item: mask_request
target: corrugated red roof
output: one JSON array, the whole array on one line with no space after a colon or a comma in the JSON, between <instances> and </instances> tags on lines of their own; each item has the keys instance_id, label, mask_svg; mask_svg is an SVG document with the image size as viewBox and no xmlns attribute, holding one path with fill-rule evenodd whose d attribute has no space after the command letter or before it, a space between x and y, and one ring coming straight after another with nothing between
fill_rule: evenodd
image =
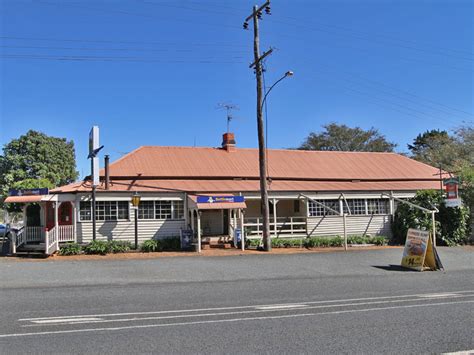
<instances>
[{"instance_id":1,"label":"corrugated red roof","mask_svg":"<svg viewBox=\"0 0 474 355\"><path fill-rule=\"evenodd\" d=\"M10 196L6 197L5 201L3 202L8 203L28 203L37 202L41 201L44 196L42 195L25 195L23 196Z\"/></svg>"},{"instance_id":2,"label":"corrugated red roof","mask_svg":"<svg viewBox=\"0 0 474 355\"><path fill-rule=\"evenodd\" d=\"M150 180L112 180L108 191L115 192L132 192L136 191L145 192L176 192L199 193L206 193L217 192L215 193L256 192L260 190L259 180L234 180L230 179L222 180L202 180L167 179L159 180L154 179ZM439 188L439 181L370 181L362 182L340 181L305 181L283 180L274 180L270 185L270 191L329 191L412 191L422 189L434 189ZM83 192L91 192L91 187L90 182L80 182L68 185L52 190L53 193ZM102 183L97 189L98 192L106 191Z\"/></svg>"},{"instance_id":3,"label":"corrugated red roof","mask_svg":"<svg viewBox=\"0 0 474 355\"><path fill-rule=\"evenodd\" d=\"M218 148L142 146L109 165L112 181L110 191L124 192L131 191L181 191L191 193L260 191L259 180L258 150L237 148L231 152ZM273 180L268 189L275 191L402 191L439 188L438 169L395 153L306 151L292 150L268 150L269 177ZM71 192L90 191L90 182L79 182L56 189L51 192ZM97 191L104 191L103 184Z\"/></svg>"},{"instance_id":4,"label":"corrugated red roof","mask_svg":"<svg viewBox=\"0 0 474 355\"><path fill-rule=\"evenodd\" d=\"M272 178L291 179L361 180L436 179L437 169L430 166L395 153L351 152L338 152L287 150L268 150L268 164L269 174ZM218 148L142 146L114 162L110 166L110 176L115 177L168 178L232 178L236 177L249 178L259 178L258 149L237 148L231 152Z\"/></svg>"}]
</instances>

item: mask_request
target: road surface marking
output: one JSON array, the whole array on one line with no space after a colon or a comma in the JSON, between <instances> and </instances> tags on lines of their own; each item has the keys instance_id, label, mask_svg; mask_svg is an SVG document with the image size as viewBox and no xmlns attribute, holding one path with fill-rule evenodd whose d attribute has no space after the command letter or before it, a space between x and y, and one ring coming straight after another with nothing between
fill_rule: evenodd
<instances>
[{"instance_id":1,"label":"road surface marking","mask_svg":"<svg viewBox=\"0 0 474 355\"><path fill-rule=\"evenodd\" d=\"M264 304L262 305L239 306L227 307L193 309L175 310L153 311L118 313L100 314L78 315L70 316L68 315L47 317L27 318L18 319L18 321L30 321L48 319L78 318L91 317L109 317L124 316L143 315L177 313L212 311L244 309L254 309L257 307L267 307L282 306L287 304ZM405 295L385 296L361 298L344 299L317 301L304 302L304 304L322 304L342 302L351 302L386 299L416 297L423 296L423 294L411 294L409 295ZM468 291L450 291L450 294L456 295L466 293L474 293L473 289Z\"/></svg>"},{"instance_id":2,"label":"road surface marking","mask_svg":"<svg viewBox=\"0 0 474 355\"><path fill-rule=\"evenodd\" d=\"M24 337L29 336L65 334L88 332L111 331L164 327L195 325L218 323L243 322L248 321L279 319L305 317L326 315L339 314L375 311L398 309L418 307L438 306L460 304L473 303L474 299L467 301L448 302L438 303L409 305L375 308L352 310L333 311L320 313L309 313L274 316L267 316L248 318L237 318L217 320L196 321L190 322L183 322L163 324L140 325L116 327L94 328L77 329L69 330L48 331L24 333L0 334L0 338Z\"/></svg>"},{"instance_id":3,"label":"road surface marking","mask_svg":"<svg viewBox=\"0 0 474 355\"><path fill-rule=\"evenodd\" d=\"M182 314L178 315L160 316L145 317L123 318L92 320L89 321L75 318L74 322L67 323L63 322L55 324L53 319L47 324L36 324L22 325L22 327L37 327L43 325L53 325L102 323L125 322L133 322L155 320L177 319L182 318L188 318L207 317L220 316L237 315L257 313L275 312L280 311L279 312L303 309L305 310L309 309L332 308L340 307L361 306L380 304L411 302L416 302L421 300L418 297L413 299L395 300L390 300L355 303L348 303L311 306L307 305L303 308L278 308L257 309L251 310L246 310L227 312L204 313ZM460 296L458 297L469 297L470 295Z\"/></svg>"},{"instance_id":4,"label":"road surface marking","mask_svg":"<svg viewBox=\"0 0 474 355\"><path fill-rule=\"evenodd\" d=\"M259 306L255 307L255 309L260 310L282 310L298 308L307 307L309 306L306 304L289 304L287 305L283 305L265 306Z\"/></svg>"},{"instance_id":5,"label":"road surface marking","mask_svg":"<svg viewBox=\"0 0 474 355\"><path fill-rule=\"evenodd\" d=\"M60 323L68 323L83 322L98 321L103 320L102 318L92 317L84 317L80 318L77 317L73 318L52 319L32 320L31 322L38 324Z\"/></svg>"},{"instance_id":6,"label":"road surface marking","mask_svg":"<svg viewBox=\"0 0 474 355\"><path fill-rule=\"evenodd\" d=\"M446 298L458 296L458 294L454 293L435 293L437 294L432 294L420 295L417 297L424 298Z\"/></svg>"}]
</instances>

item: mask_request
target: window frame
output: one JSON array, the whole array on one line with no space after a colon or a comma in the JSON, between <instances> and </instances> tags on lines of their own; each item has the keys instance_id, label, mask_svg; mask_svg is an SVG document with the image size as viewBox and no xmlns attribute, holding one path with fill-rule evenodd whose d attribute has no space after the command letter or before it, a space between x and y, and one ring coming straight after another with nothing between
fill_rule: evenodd
<instances>
[{"instance_id":1,"label":"window frame","mask_svg":"<svg viewBox=\"0 0 474 355\"><path fill-rule=\"evenodd\" d=\"M102 200L96 201L96 213L95 220L101 222L126 221L130 221L130 202L121 200ZM92 201L79 201L79 208L78 213L79 211L78 222L92 222ZM115 219L107 219L106 217L107 207L104 207L105 212L104 213L104 218L98 218L98 208L97 203L115 203L115 208L111 207L110 211L115 210ZM119 209L120 211L119 203L123 204L127 203L126 204L126 210L127 218L119 218ZM90 218L88 219L82 219L82 213L85 209L81 209L81 204L87 204L89 205L88 209ZM121 210L124 211L124 209Z\"/></svg>"},{"instance_id":2,"label":"window frame","mask_svg":"<svg viewBox=\"0 0 474 355\"><path fill-rule=\"evenodd\" d=\"M340 216L340 204L338 199L316 199L314 200L325 205L326 206L339 211L337 214L334 212L326 209L310 200L308 200L307 210L308 210L307 217L325 217Z\"/></svg>"}]
</instances>

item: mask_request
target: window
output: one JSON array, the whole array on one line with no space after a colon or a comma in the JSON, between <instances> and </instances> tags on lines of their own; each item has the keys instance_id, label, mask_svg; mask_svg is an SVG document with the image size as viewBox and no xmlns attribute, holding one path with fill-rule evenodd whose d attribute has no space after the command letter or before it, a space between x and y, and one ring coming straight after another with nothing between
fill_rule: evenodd
<instances>
[{"instance_id":1,"label":"window","mask_svg":"<svg viewBox=\"0 0 474 355\"><path fill-rule=\"evenodd\" d=\"M344 211L345 213L355 215L363 215L367 214L366 211L365 199L347 199L347 205L343 201ZM348 211L347 207L348 204L350 211L351 212Z\"/></svg>"},{"instance_id":2,"label":"window","mask_svg":"<svg viewBox=\"0 0 474 355\"><path fill-rule=\"evenodd\" d=\"M299 213L300 211L300 200L295 200L294 199L293 204L294 213Z\"/></svg>"},{"instance_id":3,"label":"window","mask_svg":"<svg viewBox=\"0 0 474 355\"><path fill-rule=\"evenodd\" d=\"M172 217L171 205L172 205L171 201L155 201L155 218L158 219L171 219Z\"/></svg>"},{"instance_id":4,"label":"window","mask_svg":"<svg viewBox=\"0 0 474 355\"><path fill-rule=\"evenodd\" d=\"M101 221L118 220L129 219L129 201L96 201L96 220ZM92 221L92 203L89 201L80 201L80 208L79 215L81 221Z\"/></svg>"},{"instance_id":5,"label":"window","mask_svg":"<svg viewBox=\"0 0 474 355\"><path fill-rule=\"evenodd\" d=\"M100 221L117 220L117 205L116 201L97 201L96 204L96 219Z\"/></svg>"},{"instance_id":6,"label":"window","mask_svg":"<svg viewBox=\"0 0 474 355\"><path fill-rule=\"evenodd\" d=\"M184 202L182 201L159 200L155 201L141 201L138 210L138 218L141 219L184 219Z\"/></svg>"},{"instance_id":7,"label":"window","mask_svg":"<svg viewBox=\"0 0 474 355\"><path fill-rule=\"evenodd\" d=\"M89 221L92 219L91 206L91 202L87 201L81 201L80 203L79 216L81 221Z\"/></svg>"},{"instance_id":8,"label":"window","mask_svg":"<svg viewBox=\"0 0 474 355\"><path fill-rule=\"evenodd\" d=\"M388 203L390 202L386 199L367 199L368 213L371 214L388 214L389 212L389 208Z\"/></svg>"},{"instance_id":9,"label":"window","mask_svg":"<svg viewBox=\"0 0 474 355\"><path fill-rule=\"evenodd\" d=\"M338 215L339 213L340 212L335 212L327 209L320 205L310 200L308 204L308 208L309 216L319 216L334 215ZM336 211L339 211L339 200L315 200L318 202Z\"/></svg>"},{"instance_id":10,"label":"window","mask_svg":"<svg viewBox=\"0 0 474 355\"><path fill-rule=\"evenodd\" d=\"M118 201L117 204L118 210L117 217L119 220L122 219L129 219L129 202L127 201Z\"/></svg>"},{"instance_id":11,"label":"window","mask_svg":"<svg viewBox=\"0 0 474 355\"><path fill-rule=\"evenodd\" d=\"M154 219L155 217L155 212L154 208L155 204L154 201L141 201L138 208L138 218L141 219Z\"/></svg>"},{"instance_id":12,"label":"window","mask_svg":"<svg viewBox=\"0 0 474 355\"><path fill-rule=\"evenodd\" d=\"M184 202L182 201L173 201L173 219L183 219L184 217Z\"/></svg>"}]
</instances>

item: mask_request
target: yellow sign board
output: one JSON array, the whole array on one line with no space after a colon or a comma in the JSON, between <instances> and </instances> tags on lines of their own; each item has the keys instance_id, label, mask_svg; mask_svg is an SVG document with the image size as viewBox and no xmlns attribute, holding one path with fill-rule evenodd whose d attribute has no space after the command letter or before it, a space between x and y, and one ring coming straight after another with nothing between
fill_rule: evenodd
<instances>
[{"instance_id":1,"label":"yellow sign board","mask_svg":"<svg viewBox=\"0 0 474 355\"><path fill-rule=\"evenodd\" d=\"M428 270L437 270L442 268L440 260L435 247L434 246L429 232L415 229L408 229L405 246L402 259L401 266L419 271Z\"/></svg>"}]
</instances>

